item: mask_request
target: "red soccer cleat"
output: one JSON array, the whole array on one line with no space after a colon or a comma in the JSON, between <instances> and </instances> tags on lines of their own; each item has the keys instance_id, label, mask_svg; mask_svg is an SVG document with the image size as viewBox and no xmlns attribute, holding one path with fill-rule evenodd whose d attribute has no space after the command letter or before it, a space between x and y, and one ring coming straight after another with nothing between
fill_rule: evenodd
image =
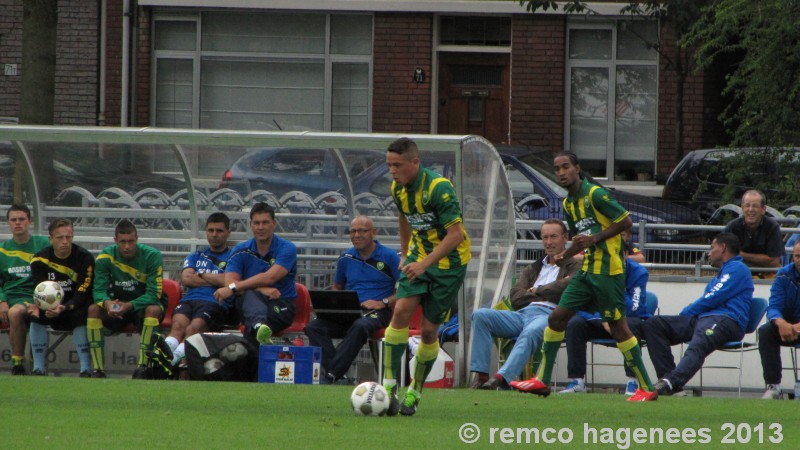
<instances>
[{"instance_id":1,"label":"red soccer cleat","mask_svg":"<svg viewBox=\"0 0 800 450\"><path fill-rule=\"evenodd\" d=\"M511 387L525 393L531 393L545 397L547 397L551 392L550 388L537 378L535 376L530 379L523 381L514 381L510 383Z\"/></svg>"},{"instance_id":2,"label":"red soccer cleat","mask_svg":"<svg viewBox=\"0 0 800 450\"><path fill-rule=\"evenodd\" d=\"M654 401L658 399L658 392L655 390L651 391L647 391L641 388L636 390L636 392L632 396L627 399L627 401L634 402Z\"/></svg>"}]
</instances>

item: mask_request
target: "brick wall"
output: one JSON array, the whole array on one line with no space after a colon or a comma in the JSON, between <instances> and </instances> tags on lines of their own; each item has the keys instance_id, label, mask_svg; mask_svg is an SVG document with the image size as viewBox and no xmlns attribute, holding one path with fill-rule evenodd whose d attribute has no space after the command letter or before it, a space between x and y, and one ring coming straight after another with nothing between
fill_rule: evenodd
<instances>
[{"instance_id":1,"label":"brick wall","mask_svg":"<svg viewBox=\"0 0 800 450\"><path fill-rule=\"evenodd\" d=\"M19 97L21 77L22 51L22 0L0 0L0 49L0 117L17 117L19 113ZM17 75L6 76L3 69L6 64L16 64L19 70Z\"/></svg>"},{"instance_id":2,"label":"brick wall","mask_svg":"<svg viewBox=\"0 0 800 450\"><path fill-rule=\"evenodd\" d=\"M555 152L563 148L565 77L565 60L566 22L564 17L541 15L514 15L512 21L512 65L511 88L511 118L510 131L512 143L519 143L548 148Z\"/></svg>"},{"instance_id":3,"label":"brick wall","mask_svg":"<svg viewBox=\"0 0 800 450\"><path fill-rule=\"evenodd\" d=\"M148 126L150 123L150 96L151 38L151 14L152 10L149 8L139 8L137 12L137 23L139 27L136 46L137 52L135 66L135 74L130 82L135 83L135 103L134 118L131 119L131 125L140 126Z\"/></svg>"},{"instance_id":4,"label":"brick wall","mask_svg":"<svg viewBox=\"0 0 800 450\"><path fill-rule=\"evenodd\" d=\"M373 113L372 120L372 128L374 132L427 133L431 132L431 93L432 23L433 17L429 14L380 14L375 14L374 31ZM412 81L412 76L416 67L421 67L427 75L424 83L418 84Z\"/></svg>"},{"instance_id":5,"label":"brick wall","mask_svg":"<svg viewBox=\"0 0 800 450\"><path fill-rule=\"evenodd\" d=\"M58 40L56 48L57 59L56 64L54 118L55 124L72 125L96 125L98 98L98 58L99 36L98 3L79 0L58 0Z\"/></svg>"},{"instance_id":6,"label":"brick wall","mask_svg":"<svg viewBox=\"0 0 800 450\"><path fill-rule=\"evenodd\" d=\"M123 1L109 1L107 4L107 13L106 34L107 38L106 49L106 94L105 125L114 126L119 126L120 122L121 94L121 69L122 47L122 13Z\"/></svg>"},{"instance_id":7,"label":"brick wall","mask_svg":"<svg viewBox=\"0 0 800 450\"><path fill-rule=\"evenodd\" d=\"M54 120L55 124L76 125L92 125L96 123L97 105L98 18L97 3L77 0L58 0L58 26L57 33ZM19 101L22 70L22 0L0 0L0 82L0 117L17 117L19 113ZM2 70L6 64L18 64L18 72L16 76L6 76Z\"/></svg>"}]
</instances>

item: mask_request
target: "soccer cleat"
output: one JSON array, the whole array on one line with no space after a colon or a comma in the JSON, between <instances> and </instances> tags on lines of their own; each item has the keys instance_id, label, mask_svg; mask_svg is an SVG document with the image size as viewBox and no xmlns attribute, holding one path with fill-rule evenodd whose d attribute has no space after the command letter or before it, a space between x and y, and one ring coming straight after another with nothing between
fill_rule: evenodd
<instances>
[{"instance_id":1,"label":"soccer cleat","mask_svg":"<svg viewBox=\"0 0 800 450\"><path fill-rule=\"evenodd\" d=\"M630 402L635 402L654 401L658 399L659 393L655 390L651 391L647 391L643 389L637 389L635 393L626 400Z\"/></svg>"},{"instance_id":2,"label":"soccer cleat","mask_svg":"<svg viewBox=\"0 0 800 450\"><path fill-rule=\"evenodd\" d=\"M47 376L46 371L39 369L33 369L31 373L31 375L36 376Z\"/></svg>"},{"instance_id":3,"label":"soccer cleat","mask_svg":"<svg viewBox=\"0 0 800 450\"><path fill-rule=\"evenodd\" d=\"M654 391L658 392L658 394L664 396L668 396L672 394L671 384L668 380L664 379L660 379L654 386Z\"/></svg>"},{"instance_id":4,"label":"soccer cleat","mask_svg":"<svg viewBox=\"0 0 800 450\"><path fill-rule=\"evenodd\" d=\"M418 405L420 401L420 394L413 390L414 389L409 388L406 393L406 396L400 408L400 414L406 416L410 416L414 415L417 409Z\"/></svg>"},{"instance_id":5,"label":"soccer cleat","mask_svg":"<svg viewBox=\"0 0 800 450\"><path fill-rule=\"evenodd\" d=\"M634 395L638 389L638 383L636 380L632 379L628 381L626 386L625 395L630 396Z\"/></svg>"},{"instance_id":6,"label":"soccer cleat","mask_svg":"<svg viewBox=\"0 0 800 450\"><path fill-rule=\"evenodd\" d=\"M385 385L384 387L389 394L390 400L389 407L386 414L388 416L395 416L399 413L400 406L397 393L398 388L396 384L392 386Z\"/></svg>"},{"instance_id":7,"label":"soccer cleat","mask_svg":"<svg viewBox=\"0 0 800 450\"><path fill-rule=\"evenodd\" d=\"M11 369L11 375L27 375L26 371L23 365L13 365Z\"/></svg>"},{"instance_id":8,"label":"soccer cleat","mask_svg":"<svg viewBox=\"0 0 800 450\"><path fill-rule=\"evenodd\" d=\"M781 390L780 386L769 384L766 390L761 398L767 400L777 400L783 398L783 394Z\"/></svg>"},{"instance_id":9,"label":"soccer cleat","mask_svg":"<svg viewBox=\"0 0 800 450\"><path fill-rule=\"evenodd\" d=\"M559 391L559 394L576 393L586 393L587 391L585 383L582 379L572 379L566 386L563 390Z\"/></svg>"},{"instance_id":10,"label":"soccer cleat","mask_svg":"<svg viewBox=\"0 0 800 450\"><path fill-rule=\"evenodd\" d=\"M92 377L92 373L89 371L81 371L79 375L80 378L90 378Z\"/></svg>"},{"instance_id":11,"label":"soccer cleat","mask_svg":"<svg viewBox=\"0 0 800 450\"><path fill-rule=\"evenodd\" d=\"M549 396L551 392L550 388L537 378L535 376L530 379L523 381L512 381L510 384L511 387L525 393L531 393L545 397Z\"/></svg>"},{"instance_id":12,"label":"soccer cleat","mask_svg":"<svg viewBox=\"0 0 800 450\"><path fill-rule=\"evenodd\" d=\"M132 375L132 379L150 379L148 367L144 365L139 365L135 370Z\"/></svg>"},{"instance_id":13,"label":"soccer cleat","mask_svg":"<svg viewBox=\"0 0 800 450\"><path fill-rule=\"evenodd\" d=\"M511 388L502 376L497 374L482 385L481 384L480 389L485 390L510 390Z\"/></svg>"},{"instance_id":14,"label":"soccer cleat","mask_svg":"<svg viewBox=\"0 0 800 450\"><path fill-rule=\"evenodd\" d=\"M482 386L489 381L489 375L486 373L478 372L474 372L474 377L470 385L470 389L482 389Z\"/></svg>"},{"instance_id":15,"label":"soccer cleat","mask_svg":"<svg viewBox=\"0 0 800 450\"><path fill-rule=\"evenodd\" d=\"M263 324L258 327L256 337L257 341L262 345L272 345L272 329L267 325Z\"/></svg>"},{"instance_id":16,"label":"soccer cleat","mask_svg":"<svg viewBox=\"0 0 800 450\"><path fill-rule=\"evenodd\" d=\"M99 369L95 369L90 373L91 378L107 378L105 371Z\"/></svg>"}]
</instances>

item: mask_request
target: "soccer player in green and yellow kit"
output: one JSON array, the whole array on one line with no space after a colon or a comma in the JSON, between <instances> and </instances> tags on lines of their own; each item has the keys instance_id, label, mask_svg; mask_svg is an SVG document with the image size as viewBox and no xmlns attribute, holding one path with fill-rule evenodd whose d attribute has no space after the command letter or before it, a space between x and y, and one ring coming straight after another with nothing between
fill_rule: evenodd
<instances>
[{"instance_id":1,"label":"soccer player in green and yellow kit","mask_svg":"<svg viewBox=\"0 0 800 450\"><path fill-rule=\"evenodd\" d=\"M50 244L48 239L43 236L32 236L30 232L31 220L31 211L26 205L15 204L10 206L7 212L7 218L12 238L0 244L0 322L9 327L9 337L11 348L12 375L25 375L24 356L27 331L27 321L28 315L27 304L32 301L34 286L33 281L30 277L31 273L30 262L35 254Z\"/></svg>"},{"instance_id":2,"label":"soccer player in green and yellow kit","mask_svg":"<svg viewBox=\"0 0 800 450\"><path fill-rule=\"evenodd\" d=\"M659 395L654 390L642 361L641 348L627 325L624 302L625 282L623 247L620 234L632 226L632 222L627 211L600 186L592 183L582 176L577 156L569 152L561 152L554 157L554 169L560 185L568 189L568 195L563 202L566 219L573 237L572 246L561 255L556 256L556 261L563 261L585 250L583 267L572 279L562 295L558 305L549 317L542 348L542 359L536 375L529 380L512 382L510 386L521 391L546 396L550 394L549 384L554 363L569 319L579 310L599 312L603 321L609 324L611 334L624 357L625 364L636 376L640 388L627 401L655 401Z\"/></svg>"},{"instance_id":3,"label":"soccer player in green and yellow kit","mask_svg":"<svg viewBox=\"0 0 800 450\"><path fill-rule=\"evenodd\" d=\"M115 228L114 244L104 249L96 259L93 292L94 304L89 306L87 328L93 367L92 378L105 378L104 357L104 338L102 332L104 326L112 332L121 331L128 323L135 323L141 330L139 361L132 378L147 378L147 352L152 351L152 335L159 323L167 304L166 294L162 291L162 279L163 265L161 253L154 248L138 243L138 235L134 224L127 220L122 220Z\"/></svg>"},{"instance_id":4,"label":"soccer player in green and yellow kit","mask_svg":"<svg viewBox=\"0 0 800 450\"><path fill-rule=\"evenodd\" d=\"M384 348L384 385L390 394L391 402L387 415L414 415L420 400L422 387L439 353L438 329L440 324L447 321L453 301L463 283L470 258L470 241L463 224L461 211L454 187L448 179L420 165L419 152L414 140L402 137L388 147L387 162L393 181L391 191L395 204L400 212L398 216L403 260L397 290L395 307L390 325L386 328ZM420 304L422 306L421 341L416 354L417 365L403 403L399 404L397 396L397 382L402 356L408 344L410 318Z\"/></svg>"}]
</instances>

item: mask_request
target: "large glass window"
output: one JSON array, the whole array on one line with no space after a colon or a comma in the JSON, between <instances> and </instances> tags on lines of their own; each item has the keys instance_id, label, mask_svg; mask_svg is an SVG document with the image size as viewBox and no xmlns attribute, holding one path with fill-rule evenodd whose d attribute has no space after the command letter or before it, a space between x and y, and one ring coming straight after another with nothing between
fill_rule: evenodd
<instances>
[{"instance_id":1,"label":"large glass window","mask_svg":"<svg viewBox=\"0 0 800 450\"><path fill-rule=\"evenodd\" d=\"M657 23L653 21L626 21L610 23L575 23L570 25L568 36L568 101L567 146L581 158L582 168L594 176L618 180L650 180L655 170L655 161L658 91L657 53L654 49L658 35Z\"/></svg>"},{"instance_id":2,"label":"large glass window","mask_svg":"<svg viewBox=\"0 0 800 450\"><path fill-rule=\"evenodd\" d=\"M155 126L217 129L346 131L357 132L371 131L372 16L364 14L270 13L224 11L207 11L181 16L164 12L155 14L152 113L152 121Z\"/></svg>"}]
</instances>

